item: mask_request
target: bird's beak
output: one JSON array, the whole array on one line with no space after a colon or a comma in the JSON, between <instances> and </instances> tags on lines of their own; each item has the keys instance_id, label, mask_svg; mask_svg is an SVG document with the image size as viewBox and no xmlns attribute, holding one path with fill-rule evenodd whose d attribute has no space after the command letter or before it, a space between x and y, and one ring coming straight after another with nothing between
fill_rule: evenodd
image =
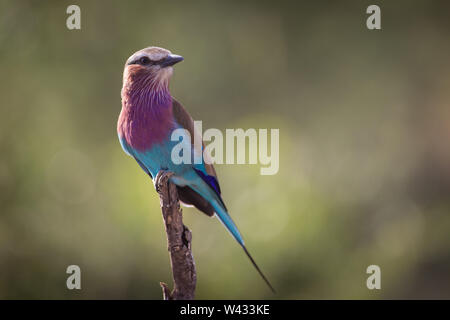
<instances>
[{"instance_id":1,"label":"bird's beak","mask_svg":"<svg viewBox=\"0 0 450 320\"><path fill-rule=\"evenodd\" d=\"M174 65L175 64L184 60L185 59L181 56L173 54L169 54L161 63L161 67L163 68Z\"/></svg>"}]
</instances>

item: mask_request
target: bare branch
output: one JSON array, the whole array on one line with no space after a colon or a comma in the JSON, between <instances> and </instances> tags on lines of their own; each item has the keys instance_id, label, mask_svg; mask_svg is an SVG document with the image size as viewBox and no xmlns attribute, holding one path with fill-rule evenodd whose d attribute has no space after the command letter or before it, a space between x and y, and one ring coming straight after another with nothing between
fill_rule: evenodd
<instances>
[{"instance_id":1,"label":"bare branch","mask_svg":"<svg viewBox=\"0 0 450 320\"><path fill-rule=\"evenodd\" d=\"M173 173L161 170L155 178L155 185L160 197L160 202L167 235L168 247L170 254L171 265L173 277L174 287L172 293L166 284L162 282L160 284L162 288L164 300L194 300L196 284L196 275L195 264L191 249L191 245L192 235L189 229L183 224L182 217L182 210L181 210L176 186L169 182L169 178L173 175Z\"/></svg>"}]
</instances>

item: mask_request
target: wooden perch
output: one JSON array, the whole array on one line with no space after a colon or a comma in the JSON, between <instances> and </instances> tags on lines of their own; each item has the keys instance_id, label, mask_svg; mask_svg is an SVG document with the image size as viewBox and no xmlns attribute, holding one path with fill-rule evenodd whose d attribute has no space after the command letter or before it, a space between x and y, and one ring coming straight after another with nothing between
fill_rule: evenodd
<instances>
[{"instance_id":1,"label":"wooden perch","mask_svg":"<svg viewBox=\"0 0 450 320\"><path fill-rule=\"evenodd\" d=\"M173 175L173 173L161 170L156 177L155 182L156 189L160 196L160 203L164 222L167 235L168 249L170 253L170 258L173 277L174 288L172 293L166 283L160 282L163 292L163 300L194 300L196 284L196 275L195 264L191 249L191 245L192 235L189 229L183 224L182 217L182 210L181 210L176 186L169 182L169 178Z\"/></svg>"}]
</instances>

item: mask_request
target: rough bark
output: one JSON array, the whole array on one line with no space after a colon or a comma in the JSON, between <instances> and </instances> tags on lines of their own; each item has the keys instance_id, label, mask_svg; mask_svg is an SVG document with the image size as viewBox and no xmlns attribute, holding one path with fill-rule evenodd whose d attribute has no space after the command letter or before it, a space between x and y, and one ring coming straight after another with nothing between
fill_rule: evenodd
<instances>
[{"instance_id":1,"label":"rough bark","mask_svg":"<svg viewBox=\"0 0 450 320\"><path fill-rule=\"evenodd\" d=\"M183 223L182 218L182 214L176 186L168 180L173 173L165 171L160 171L155 180L155 185L160 197L160 203L167 236L168 249L170 254L170 258L174 287L173 291L170 291L168 285L162 282L160 284L163 289L163 300L194 300L196 284L196 275L195 264L191 249L191 245L192 235L190 231Z\"/></svg>"}]
</instances>

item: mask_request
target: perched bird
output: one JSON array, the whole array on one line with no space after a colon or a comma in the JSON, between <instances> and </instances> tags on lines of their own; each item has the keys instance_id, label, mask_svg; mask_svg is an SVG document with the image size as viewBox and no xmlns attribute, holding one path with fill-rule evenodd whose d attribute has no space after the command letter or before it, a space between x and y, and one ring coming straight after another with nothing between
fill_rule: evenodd
<instances>
[{"instance_id":1,"label":"perched bird","mask_svg":"<svg viewBox=\"0 0 450 320\"><path fill-rule=\"evenodd\" d=\"M192 205L209 216L216 215L223 224L242 247L256 269L273 292L274 290L253 259L246 248L242 237L235 224L232 220L222 199L220 188L214 166L208 162L191 160L192 164L174 164L171 158L172 148L180 141L171 141L171 135L173 130L181 128L186 129L186 139L181 140L194 144L194 137L200 134L194 130L194 123L192 118L179 102L172 97L169 91L169 81L173 72L173 65L184 60L181 56L172 54L168 50L157 47L149 47L136 52L126 61L123 77L123 85L121 93L122 101L122 109L118 120L117 129L120 142L125 152L134 158L143 170L154 180L160 170L172 171L174 175L170 177L170 181L176 185L181 202L188 205ZM192 155L204 160L203 146L199 151L194 145L191 149Z\"/></svg>"}]
</instances>

